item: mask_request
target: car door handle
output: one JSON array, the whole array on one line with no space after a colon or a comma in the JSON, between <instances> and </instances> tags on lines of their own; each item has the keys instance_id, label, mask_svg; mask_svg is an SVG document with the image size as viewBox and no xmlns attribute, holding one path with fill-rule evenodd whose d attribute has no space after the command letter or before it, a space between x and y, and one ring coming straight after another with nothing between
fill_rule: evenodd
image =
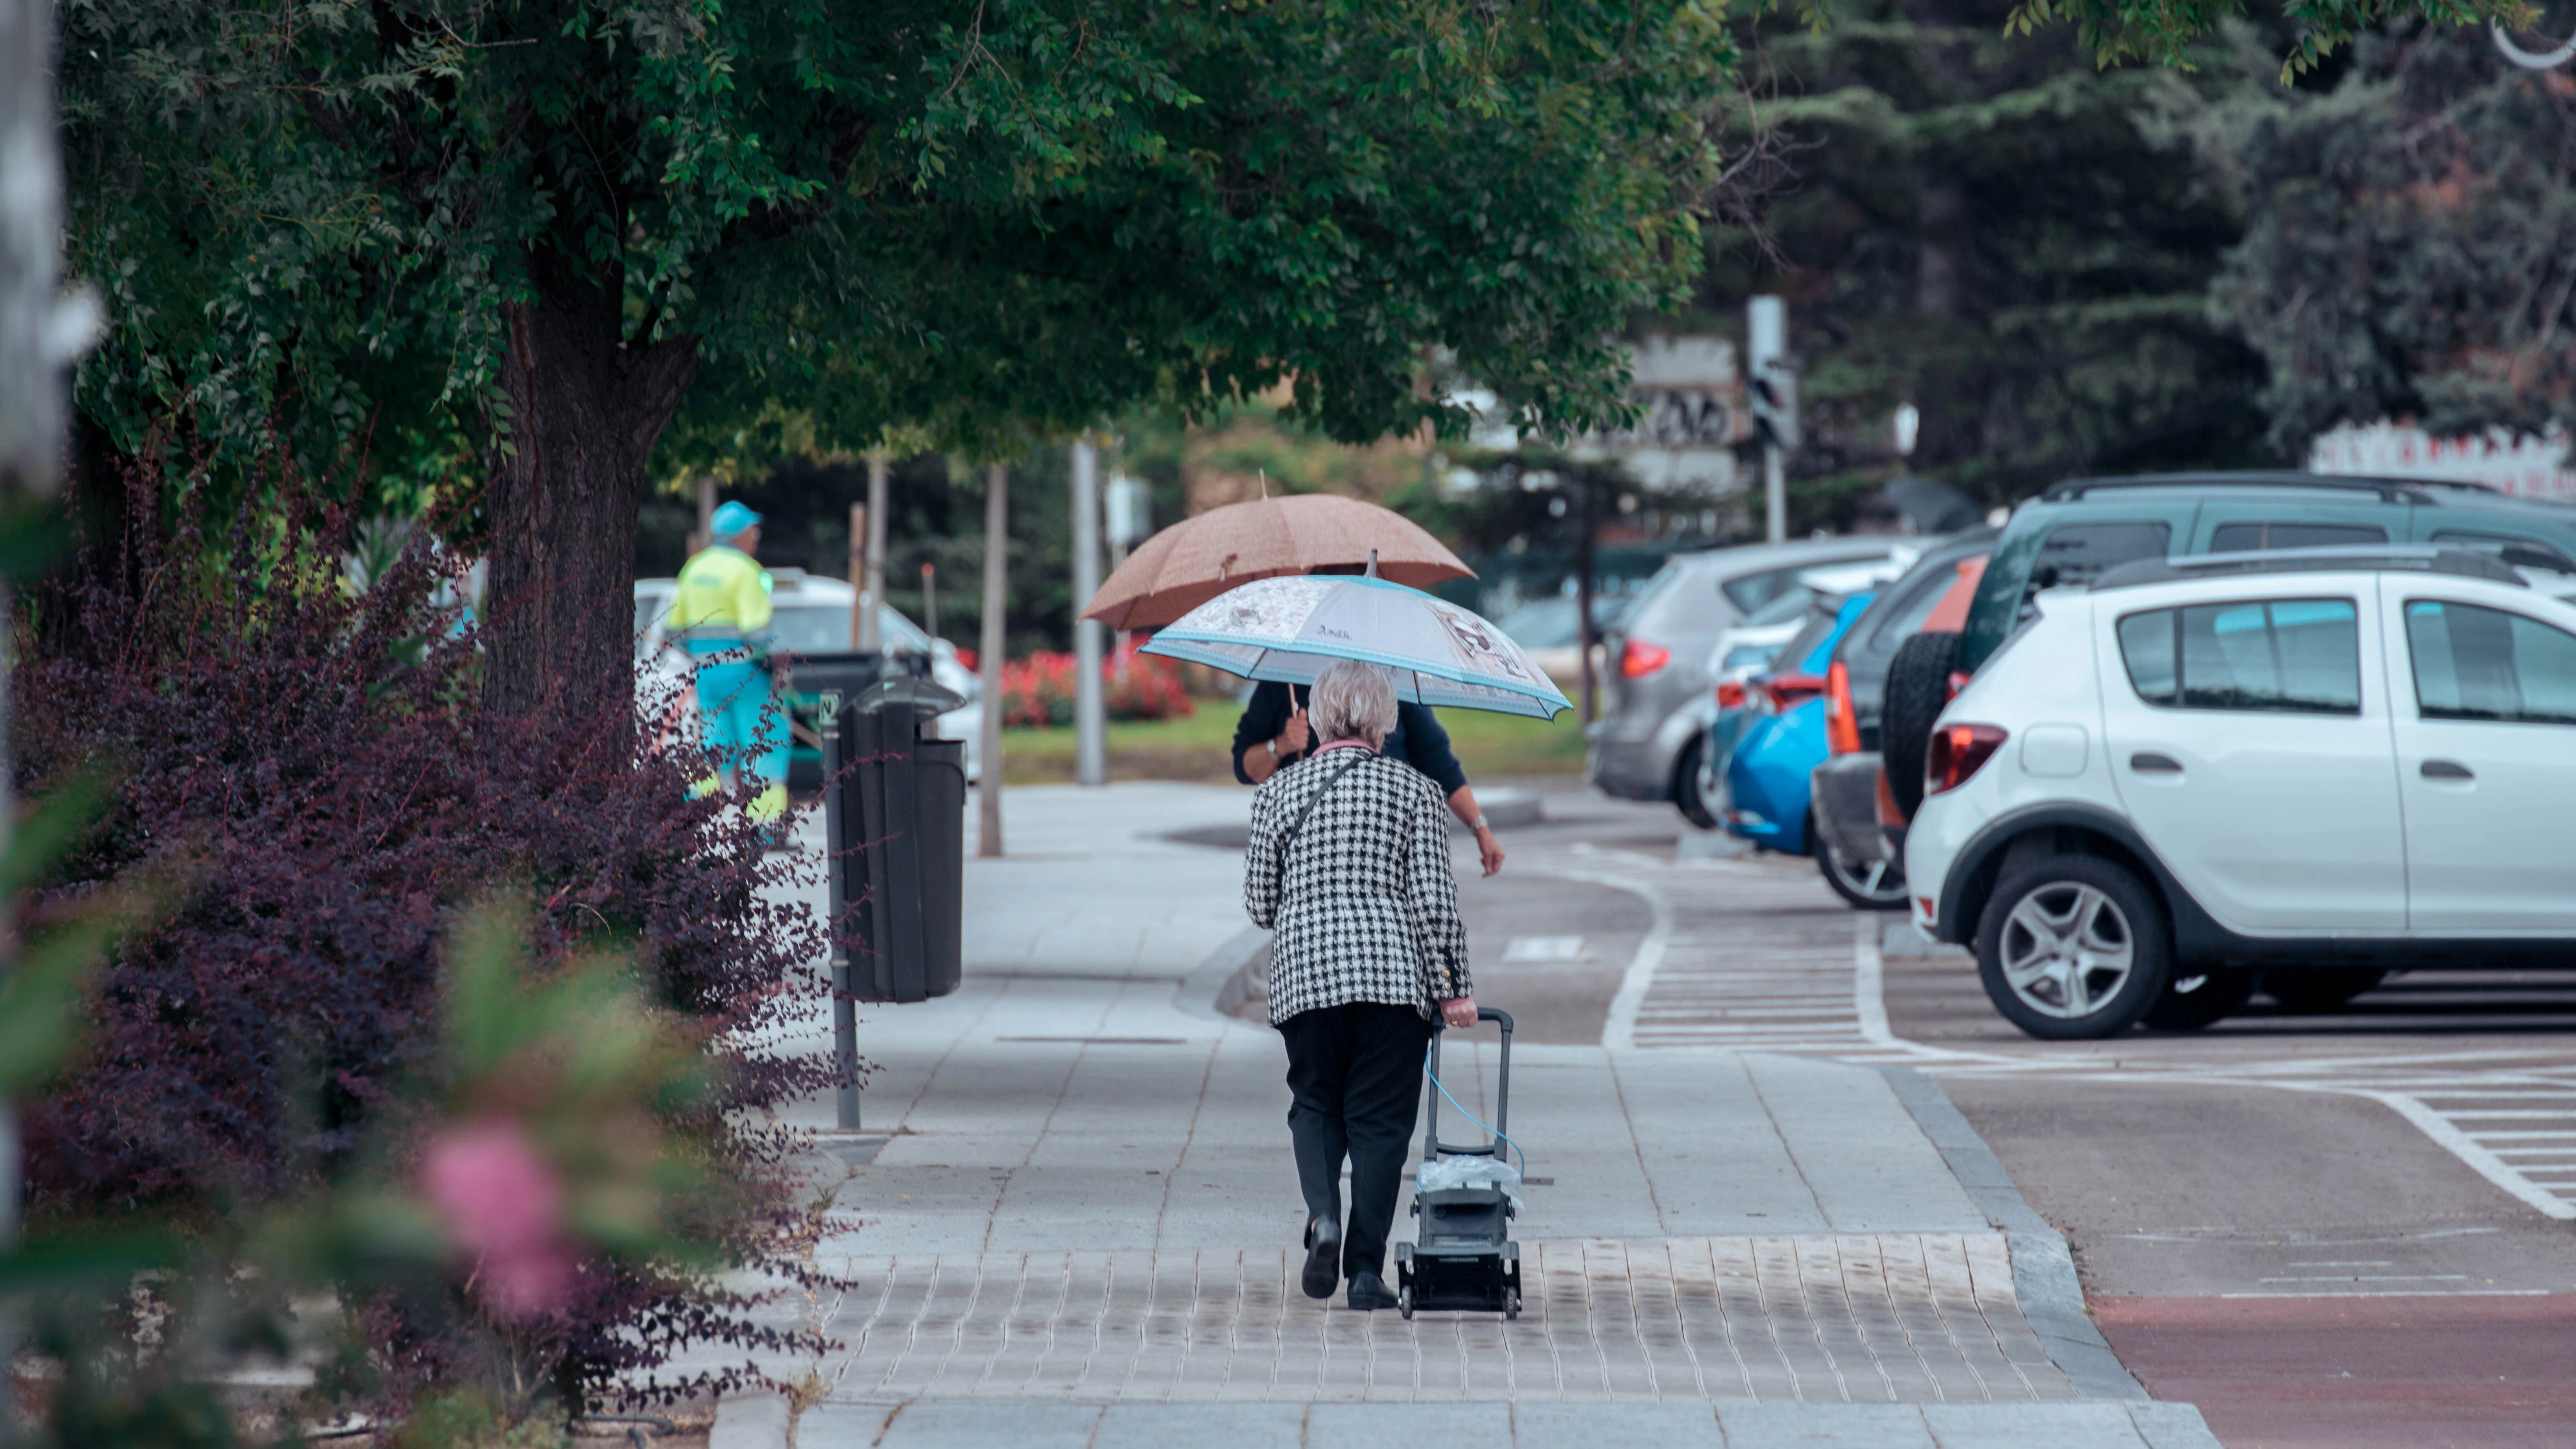
<instances>
[{"instance_id":1,"label":"car door handle","mask_svg":"<svg viewBox=\"0 0 2576 1449\"><path fill-rule=\"evenodd\" d=\"M2144 773L2179 773L2184 770L2180 762L2167 755L2151 752L2138 752L2130 757L2129 764L2132 771Z\"/></svg>"},{"instance_id":2,"label":"car door handle","mask_svg":"<svg viewBox=\"0 0 2576 1449\"><path fill-rule=\"evenodd\" d=\"M2425 779L2450 780L2471 780L2475 778L2473 772L2465 766L2454 761L2439 759L2426 759L2420 765L2419 772Z\"/></svg>"}]
</instances>

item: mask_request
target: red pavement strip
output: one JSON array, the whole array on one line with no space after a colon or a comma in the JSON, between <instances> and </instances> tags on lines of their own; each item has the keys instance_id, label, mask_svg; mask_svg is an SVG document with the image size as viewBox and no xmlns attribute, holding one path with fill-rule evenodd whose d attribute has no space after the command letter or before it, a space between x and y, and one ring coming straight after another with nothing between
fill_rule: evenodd
<instances>
[{"instance_id":1,"label":"red pavement strip","mask_svg":"<svg viewBox=\"0 0 2576 1449\"><path fill-rule=\"evenodd\" d=\"M2226 1449L2560 1449L2576 1444L2576 1296L2445 1296L2368 1298L2101 1298L2092 1305L2097 1323L2119 1356L2156 1398L2193 1402Z\"/></svg>"}]
</instances>

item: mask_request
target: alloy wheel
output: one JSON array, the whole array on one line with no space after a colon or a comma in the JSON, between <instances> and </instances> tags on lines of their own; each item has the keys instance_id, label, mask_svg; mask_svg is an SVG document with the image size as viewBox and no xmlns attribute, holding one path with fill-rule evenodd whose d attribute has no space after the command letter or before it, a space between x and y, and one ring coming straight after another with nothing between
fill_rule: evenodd
<instances>
[{"instance_id":1,"label":"alloy wheel","mask_svg":"<svg viewBox=\"0 0 2576 1449\"><path fill-rule=\"evenodd\" d=\"M2135 965L2136 947L2130 924L2119 906L2102 889L2078 882L2051 882L2029 891L2013 908L2005 923L2000 944L2004 979L2016 996L2033 1010L2058 1019L2092 1015L2120 991Z\"/></svg>"}]
</instances>

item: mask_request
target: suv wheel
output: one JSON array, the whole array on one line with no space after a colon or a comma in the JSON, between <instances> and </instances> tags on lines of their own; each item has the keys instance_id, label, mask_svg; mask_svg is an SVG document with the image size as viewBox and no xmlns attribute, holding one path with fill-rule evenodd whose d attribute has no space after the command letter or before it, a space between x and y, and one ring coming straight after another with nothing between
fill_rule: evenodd
<instances>
[{"instance_id":1,"label":"suv wheel","mask_svg":"<svg viewBox=\"0 0 2576 1449\"><path fill-rule=\"evenodd\" d=\"M1907 907L1905 881L1901 861L1861 862L1847 858L1809 824L1809 836L1820 871L1829 887L1851 906L1863 910L1897 910Z\"/></svg>"},{"instance_id":2,"label":"suv wheel","mask_svg":"<svg viewBox=\"0 0 2576 1449\"><path fill-rule=\"evenodd\" d=\"M1997 886L1981 918L1975 944L1982 984L1999 1011L2027 1034L2049 1041L2110 1037L2135 1025L2164 993L2170 966L2169 930L2160 900L2126 868L2098 856L2065 854L2012 871Z\"/></svg>"},{"instance_id":3,"label":"suv wheel","mask_svg":"<svg viewBox=\"0 0 2576 1449\"><path fill-rule=\"evenodd\" d=\"M1890 793L1901 814L1909 820L1922 803L1924 784L1925 758L1932 727L1949 700L1948 681L1958 658L1960 635L1947 631L1918 633L1903 642L1892 659L1884 690L1881 722L1882 760Z\"/></svg>"},{"instance_id":4,"label":"suv wheel","mask_svg":"<svg viewBox=\"0 0 2576 1449\"><path fill-rule=\"evenodd\" d=\"M2144 1014L2143 1025L2156 1030L2191 1031L2203 1029L2242 1009L2253 996L2257 979L2254 972L2242 969L2177 967L2165 991Z\"/></svg>"},{"instance_id":5,"label":"suv wheel","mask_svg":"<svg viewBox=\"0 0 2576 1449\"><path fill-rule=\"evenodd\" d=\"M1705 763L1706 738L1703 734L1685 747L1676 763L1673 785L1673 799L1681 814L1695 827L1704 831L1717 829L1721 823L1717 814L1722 796L1722 782L1713 778Z\"/></svg>"}]
</instances>

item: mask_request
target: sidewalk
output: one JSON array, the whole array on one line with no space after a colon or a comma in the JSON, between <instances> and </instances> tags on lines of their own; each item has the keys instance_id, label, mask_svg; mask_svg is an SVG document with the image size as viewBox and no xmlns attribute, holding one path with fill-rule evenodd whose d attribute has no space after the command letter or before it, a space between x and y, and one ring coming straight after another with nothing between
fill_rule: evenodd
<instances>
[{"instance_id":1,"label":"sidewalk","mask_svg":"<svg viewBox=\"0 0 2576 1449\"><path fill-rule=\"evenodd\" d=\"M2198 1448L2215 1444L2189 1406L2150 1404L2085 1321L2065 1254L1931 1084L1900 1070L1709 1047L1520 1046L1511 1124L1530 1161L1529 1206L1516 1224L1530 1287L1519 1321L1484 1315L1359 1314L1304 1298L1292 1282L1302 1210L1286 1145L1283 1061L1274 1033L1214 1011L1217 988L1261 946L1239 910L1239 856L1160 837L1241 817L1245 792L1178 785L1018 789L1006 800L1007 859L968 862L966 986L948 999L863 1013L864 1133L824 1139L849 1170L814 1260L852 1287L808 1309L837 1346L818 1363L770 1367L806 1387L801 1415L780 1400L728 1403L715 1445L875 1446L1369 1443L1461 1434L1509 1444L1890 1445ZM1495 1065L1490 1038L1478 1052L1451 1046L1444 1075L1461 1101L1487 1115ZM1547 862L1514 858L1539 886ZM803 1123L829 1128L827 1103Z\"/></svg>"}]
</instances>

